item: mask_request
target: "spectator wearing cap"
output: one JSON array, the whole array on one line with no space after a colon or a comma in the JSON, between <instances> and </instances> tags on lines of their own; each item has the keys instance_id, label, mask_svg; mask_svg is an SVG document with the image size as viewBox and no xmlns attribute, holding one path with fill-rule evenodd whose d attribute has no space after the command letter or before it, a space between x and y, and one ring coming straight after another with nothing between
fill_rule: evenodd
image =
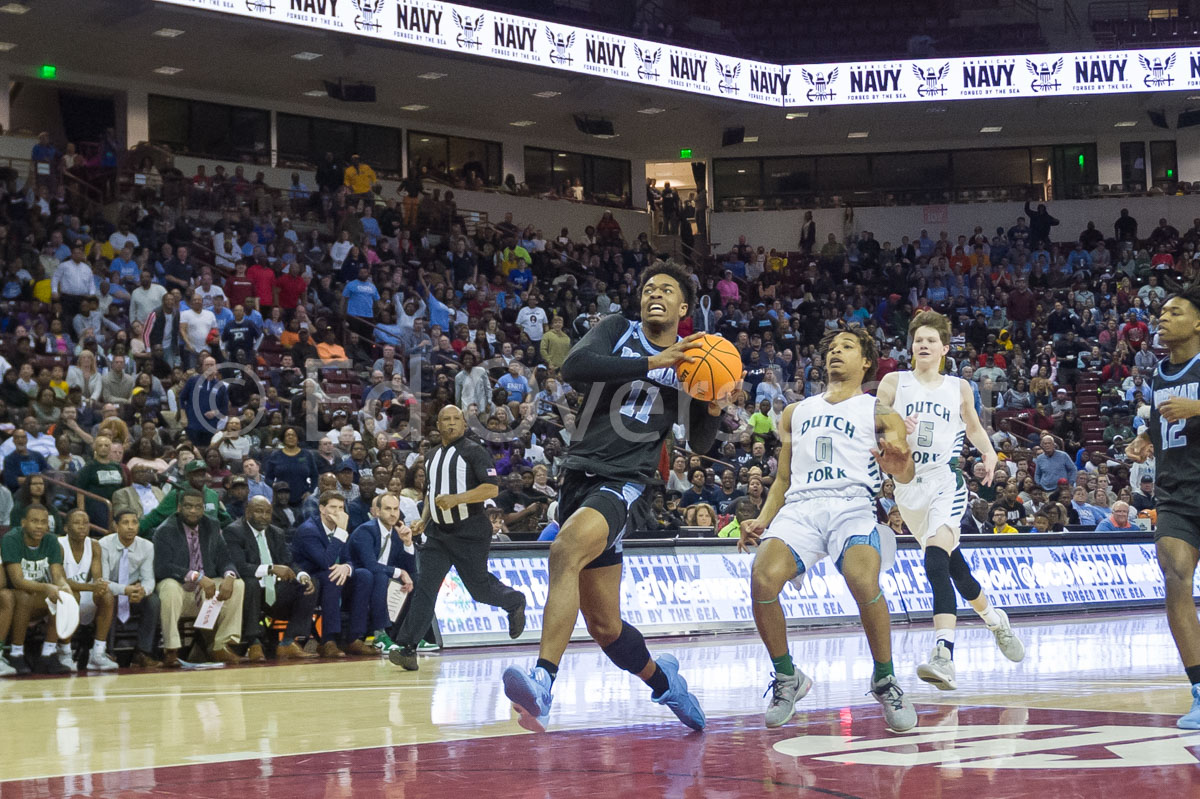
<instances>
[{"instance_id":1,"label":"spectator wearing cap","mask_svg":"<svg viewBox=\"0 0 1200 799\"><path fill-rule=\"evenodd\" d=\"M291 488L288 482L281 480L276 480L271 486L273 507L272 524L283 530L290 546L293 531L302 519L298 511L290 505Z\"/></svg>"},{"instance_id":2,"label":"spectator wearing cap","mask_svg":"<svg viewBox=\"0 0 1200 799\"><path fill-rule=\"evenodd\" d=\"M248 644L247 657L250 662L263 662L264 616L287 620L287 627L275 655L281 660L314 658L296 643L297 638L310 636L313 615L318 599L315 583L309 574L293 566L291 551L284 531L272 523L274 508L269 500L258 495L248 501L242 518L226 527L223 532L238 573L245 584L242 624L242 640Z\"/></svg>"},{"instance_id":3,"label":"spectator wearing cap","mask_svg":"<svg viewBox=\"0 0 1200 799\"><path fill-rule=\"evenodd\" d=\"M1148 474L1141 477L1139 483L1139 487L1132 494L1134 510L1138 513L1150 510L1155 510L1157 502L1154 490L1154 477Z\"/></svg>"},{"instance_id":4,"label":"spectator wearing cap","mask_svg":"<svg viewBox=\"0 0 1200 799\"><path fill-rule=\"evenodd\" d=\"M156 528L174 515L182 492L186 489L199 490L203 499L203 514L217 522L220 527L226 526L234 521L223 505L217 492L208 485L208 469L203 460L197 458L189 461L182 471L187 485L174 487L171 491L167 492L155 509L144 516L139 524L139 533L146 537L153 538Z\"/></svg>"},{"instance_id":5,"label":"spectator wearing cap","mask_svg":"<svg viewBox=\"0 0 1200 799\"><path fill-rule=\"evenodd\" d=\"M227 513L235 519L243 517L246 512L247 503L249 498L249 490L246 478L241 474L226 476L224 483L225 494L223 500Z\"/></svg>"},{"instance_id":6,"label":"spectator wearing cap","mask_svg":"<svg viewBox=\"0 0 1200 799\"><path fill-rule=\"evenodd\" d=\"M1078 471L1072 458L1066 453L1057 449L1055 441L1051 436L1047 435L1041 439L1042 454L1038 455L1034 460L1036 482L1049 492L1058 488L1060 479L1066 479L1069 484L1074 482Z\"/></svg>"},{"instance_id":7,"label":"spectator wearing cap","mask_svg":"<svg viewBox=\"0 0 1200 799\"><path fill-rule=\"evenodd\" d=\"M1075 410L1075 404L1069 397L1069 392L1064 388L1057 389L1054 401L1050 405L1051 414L1055 420L1061 419L1064 413Z\"/></svg>"}]
</instances>

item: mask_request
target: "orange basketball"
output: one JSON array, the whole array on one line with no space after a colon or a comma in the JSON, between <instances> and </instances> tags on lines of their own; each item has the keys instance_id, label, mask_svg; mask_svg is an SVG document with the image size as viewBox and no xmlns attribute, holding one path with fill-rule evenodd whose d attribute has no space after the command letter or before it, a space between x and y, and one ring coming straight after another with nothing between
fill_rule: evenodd
<instances>
[{"instance_id":1,"label":"orange basketball","mask_svg":"<svg viewBox=\"0 0 1200 799\"><path fill-rule=\"evenodd\" d=\"M698 360L679 364L676 369L682 389L695 399L708 402L721 398L730 393L742 378L744 373L741 355L733 344L722 336L708 334L698 339L686 352Z\"/></svg>"}]
</instances>

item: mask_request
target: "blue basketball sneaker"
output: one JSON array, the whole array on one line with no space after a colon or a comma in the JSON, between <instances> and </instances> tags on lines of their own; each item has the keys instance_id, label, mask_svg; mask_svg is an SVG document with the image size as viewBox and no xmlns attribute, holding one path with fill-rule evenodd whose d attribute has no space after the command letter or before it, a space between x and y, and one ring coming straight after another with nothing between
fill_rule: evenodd
<instances>
[{"instance_id":1,"label":"blue basketball sneaker","mask_svg":"<svg viewBox=\"0 0 1200 799\"><path fill-rule=\"evenodd\" d=\"M687 681L679 674L679 663L675 657L668 654L656 659L659 667L667 677L669 684L669 690L657 697L652 696L652 701L669 707L682 723L694 730L703 730L706 723L705 715L696 697L688 691Z\"/></svg>"},{"instance_id":2,"label":"blue basketball sneaker","mask_svg":"<svg viewBox=\"0 0 1200 799\"><path fill-rule=\"evenodd\" d=\"M1200 684L1195 684L1191 686L1193 701L1191 710L1177 721L1177 727L1182 729L1195 730L1200 730Z\"/></svg>"},{"instance_id":3,"label":"blue basketball sneaker","mask_svg":"<svg viewBox=\"0 0 1200 799\"><path fill-rule=\"evenodd\" d=\"M550 675L544 668L535 667L527 672L511 665L504 672L502 677L505 693L512 703L513 709L519 714L518 723L522 728L535 732L544 732L552 701L551 691L552 683Z\"/></svg>"}]
</instances>

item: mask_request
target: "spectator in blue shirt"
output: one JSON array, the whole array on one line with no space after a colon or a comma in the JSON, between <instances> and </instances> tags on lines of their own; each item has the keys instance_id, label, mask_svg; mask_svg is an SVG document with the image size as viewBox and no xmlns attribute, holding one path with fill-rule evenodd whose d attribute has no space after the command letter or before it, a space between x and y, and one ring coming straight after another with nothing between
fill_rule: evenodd
<instances>
[{"instance_id":1,"label":"spectator in blue shirt","mask_svg":"<svg viewBox=\"0 0 1200 799\"><path fill-rule=\"evenodd\" d=\"M123 283L127 280L131 280L136 284L140 278L140 269L133 257L133 247L131 243L126 243L110 265L110 272L114 277L113 282L119 284Z\"/></svg>"},{"instance_id":2,"label":"spectator in blue shirt","mask_svg":"<svg viewBox=\"0 0 1200 799\"><path fill-rule=\"evenodd\" d=\"M348 282L343 290L343 296L346 300L345 311L349 316L374 321L374 303L380 299L378 289L370 279L370 271L368 267L363 266L358 269L358 278Z\"/></svg>"},{"instance_id":3,"label":"spectator in blue shirt","mask_svg":"<svg viewBox=\"0 0 1200 799\"><path fill-rule=\"evenodd\" d=\"M450 323L450 311L441 298L435 295L434 291L430 290L425 280L425 272L423 268L419 270L419 285L421 289L421 293L426 303L429 322L431 326L436 326L444 331L451 330Z\"/></svg>"},{"instance_id":4,"label":"spectator in blue shirt","mask_svg":"<svg viewBox=\"0 0 1200 799\"><path fill-rule=\"evenodd\" d=\"M1108 532L1127 531L1137 529L1130 519L1130 505L1123 501L1118 501L1112 504L1111 515L1103 518L1094 529L1098 532Z\"/></svg>"},{"instance_id":5,"label":"spectator in blue shirt","mask_svg":"<svg viewBox=\"0 0 1200 799\"><path fill-rule=\"evenodd\" d=\"M1036 482L1048 492L1056 491L1060 479L1066 479L1069 484L1074 484L1078 471L1073 460L1067 453L1057 450L1054 439L1047 434L1041 440L1043 454L1037 456L1034 461Z\"/></svg>"},{"instance_id":6,"label":"spectator in blue shirt","mask_svg":"<svg viewBox=\"0 0 1200 799\"><path fill-rule=\"evenodd\" d=\"M373 208L371 204L367 204L364 208L360 221L368 244L373 247L377 245L379 239L382 235L378 220L373 217Z\"/></svg>"},{"instance_id":7,"label":"spectator in blue shirt","mask_svg":"<svg viewBox=\"0 0 1200 799\"><path fill-rule=\"evenodd\" d=\"M530 387L527 379L521 373L522 364L514 359L509 365L509 371L498 380L497 384L507 392L507 402L519 404L526 399L530 392Z\"/></svg>"}]
</instances>

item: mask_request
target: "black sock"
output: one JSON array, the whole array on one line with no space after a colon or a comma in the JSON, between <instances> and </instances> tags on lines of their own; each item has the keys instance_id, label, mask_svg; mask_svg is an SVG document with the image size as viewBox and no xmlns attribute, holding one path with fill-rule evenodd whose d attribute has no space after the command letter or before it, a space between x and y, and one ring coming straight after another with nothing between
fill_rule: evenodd
<instances>
[{"instance_id":1,"label":"black sock","mask_svg":"<svg viewBox=\"0 0 1200 799\"><path fill-rule=\"evenodd\" d=\"M661 696L667 692L670 688L668 679L665 673L657 665L654 673L646 682L651 687L653 696Z\"/></svg>"},{"instance_id":2,"label":"black sock","mask_svg":"<svg viewBox=\"0 0 1200 799\"><path fill-rule=\"evenodd\" d=\"M1189 680L1192 685L1200 684L1200 665L1194 665L1185 667L1186 674Z\"/></svg>"},{"instance_id":3,"label":"black sock","mask_svg":"<svg viewBox=\"0 0 1200 799\"><path fill-rule=\"evenodd\" d=\"M558 670L558 665L539 657L535 666L545 669L551 678L552 683L556 679Z\"/></svg>"},{"instance_id":4,"label":"black sock","mask_svg":"<svg viewBox=\"0 0 1200 799\"><path fill-rule=\"evenodd\" d=\"M939 639L938 643L946 647L952 659L953 656L955 643L952 641L948 641L943 639Z\"/></svg>"}]
</instances>

